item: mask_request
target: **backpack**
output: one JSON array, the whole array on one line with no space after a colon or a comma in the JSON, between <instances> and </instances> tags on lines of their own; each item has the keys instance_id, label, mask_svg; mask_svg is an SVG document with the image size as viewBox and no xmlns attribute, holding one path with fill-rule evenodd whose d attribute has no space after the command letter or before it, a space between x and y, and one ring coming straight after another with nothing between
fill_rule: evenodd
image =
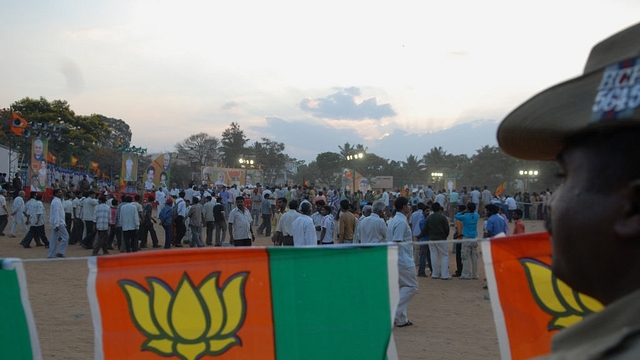
<instances>
[{"instance_id":1,"label":"backpack","mask_svg":"<svg viewBox=\"0 0 640 360\"><path fill-rule=\"evenodd\" d=\"M171 216L172 221L175 221L178 217L178 202L177 200L172 209ZM183 199L182 201L184 201Z\"/></svg>"}]
</instances>

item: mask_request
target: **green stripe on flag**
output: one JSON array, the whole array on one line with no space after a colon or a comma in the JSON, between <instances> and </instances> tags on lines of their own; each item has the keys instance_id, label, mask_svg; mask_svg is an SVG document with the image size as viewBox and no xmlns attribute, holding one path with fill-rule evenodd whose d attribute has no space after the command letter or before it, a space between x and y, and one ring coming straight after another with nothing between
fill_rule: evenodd
<instances>
[{"instance_id":1,"label":"green stripe on flag","mask_svg":"<svg viewBox=\"0 0 640 360\"><path fill-rule=\"evenodd\" d=\"M0 317L0 357L8 359L34 359L41 358L39 345L27 293L24 271L22 267L22 263L16 259L0 259L0 294L1 298Z\"/></svg>"},{"instance_id":2,"label":"green stripe on flag","mask_svg":"<svg viewBox=\"0 0 640 360\"><path fill-rule=\"evenodd\" d=\"M276 354L277 359L385 359L393 326L391 312L388 252L397 250L386 246L362 247L337 246L310 248L269 248ZM392 269L398 267L394 262Z\"/></svg>"}]
</instances>

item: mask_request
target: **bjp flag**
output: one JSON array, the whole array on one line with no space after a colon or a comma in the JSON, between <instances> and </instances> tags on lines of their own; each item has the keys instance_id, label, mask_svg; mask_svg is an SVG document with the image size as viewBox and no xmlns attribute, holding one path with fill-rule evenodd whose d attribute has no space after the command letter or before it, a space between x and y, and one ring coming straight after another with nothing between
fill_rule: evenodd
<instances>
[{"instance_id":1,"label":"bjp flag","mask_svg":"<svg viewBox=\"0 0 640 360\"><path fill-rule=\"evenodd\" d=\"M503 193L506 187L507 183L505 182L501 184L496 188L495 195L497 196Z\"/></svg>"},{"instance_id":2,"label":"bjp flag","mask_svg":"<svg viewBox=\"0 0 640 360\"><path fill-rule=\"evenodd\" d=\"M99 163L98 162L90 161L90 169L95 170L97 171L99 166Z\"/></svg>"},{"instance_id":3,"label":"bjp flag","mask_svg":"<svg viewBox=\"0 0 640 360\"><path fill-rule=\"evenodd\" d=\"M11 111L10 121L10 125L11 131L15 133L17 135L22 136L24 130L27 128L28 124L26 120L19 114L13 111Z\"/></svg>"},{"instance_id":4,"label":"bjp flag","mask_svg":"<svg viewBox=\"0 0 640 360\"><path fill-rule=\"evenodd\" d=\"M72 166L76 166L78 164L79 158L75 157L76 156L71 155L70 165Z\"/></svg>"},{"instance_id":5,"label":"bjp flag","mask_svg":"<svg viewBox=\"0 0 640 360\"><path fill-rule=\"evenodd\" d=\"M485 268L502 359L526 359L550 353L551 338L560 330L571 326L590 314L601 310L604 306L594 299L571 289L567 284L553 275L551 271L551 252L550 237L547 232L496 238L481 243Z\"/></svg>"},{"instance_id":6,"label":"bjp flag","mask_svg":"<svg viewBox=\"0 0 640 360\"><path fill-rule=\"evenodd\" d=\"M397 358L392 341L393 316L398 298L397 250L394 245L373 247L208 249L138 253L112 257L90 258L88 289L95 331L95 359L197 359L213 357L224 359L376 359Z\"/></svg>"},{"instance_id":7,"label":"bjp flag","mask_svg":"<svg viewBox=\"0 0 640 360\"><path fill-rule=\"evenodd\" d=\"M42 355L39 344L37 331L28 295L25 272L20 259L0 259L0 299L2 306L0 306L0 339L0 354L3 359L41 359Z\"/></svg>"}]
</instances>

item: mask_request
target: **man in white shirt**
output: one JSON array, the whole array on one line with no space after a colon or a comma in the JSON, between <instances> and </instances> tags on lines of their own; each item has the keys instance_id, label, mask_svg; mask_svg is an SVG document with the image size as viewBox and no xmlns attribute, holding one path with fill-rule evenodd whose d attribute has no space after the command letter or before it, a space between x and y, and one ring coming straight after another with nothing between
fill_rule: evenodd
<instances>
[{"instance_id":1,"label":"man in white shirt","mask_svg":"<svg viewBox=\"0 0 640 360\"><path fill-rule=\"evenodd\" d=\"M282 239L281 241L284 246L294 246L293 237L293 228L292 224L301 214L297 210L298 206L298 202L295 200L291 200L289 203L289 211L282 215L278 223L276 231L277 231L277 238Z\"/></svg>"},{"instance_id":2,"label":"man in white shirt","mask_svg":"<svg viewBox=\"0 0 640 360\"><path fill-rule=\"evenodd\" d=\"M69 240L69 234L66 227L65 214L62 204L63 193L61 189L54 189L54 197L51 203L50 210L50 218L49 220L51 228L51 240L47 257L52 258L56 257L63 258L67 248Z\"/></svg>"},{"instance_id":3,"label":"man in white shirt","mask_svg":"<svg viewBox=\"0 0 640 360\"><path fill-rule=\"evenodd\" d=\"M472 202L476 204L476 210L475 212L477 213L480 206L481 193L480 192L478 187L476 187L470 192L471 202Z\"/></svg>"},{"instance_id":4,"label":"man in white shirt","mask_svg":"<svg viewBox=\"0 0 640 360\"><path fill-rule=\"evenodd\" d=\"M228 222L229 220L229 226L230 242L234 244L234 246L251 246L253 241L255 241L255 236L251 225L252 221L251 213L244 206L244 197L238 196L236 199L236 207L230 212Z\"/></svg>"},{"instance_id":5,"label":"man in white shirt","mask_svg":"<svg viewBox=\"0 0 640 360\"><path fill-rule=\"evenodd\" d=\"M83 248L93 250L93 244L96 233L93 218L95 208L98 204L98 200L95 198L96 192L90 191L85 194L85 198L82 202L82 220L83 220L86 232L86 236L82 239L81 244Z\"/></svg>"},{"instance_id":6,"label":"man in white shirt","mask_svg":"<svg viewBox=\"0 0 640 360\"><path fill-rule=\"evenodd\" d=\"M140 221L137 208L132 202L132 197L128 195L123 198L124 203L120 209L120 213L119 220L122 227L123 237L123 241L125 246L125 250L127 253L132 252L138 252L138 244L136 236L136 232L138 231L140 225Z\"/></svg>"},{"instance_id":7,"label":"man in white shirt","mask_svg":"<svg viewBox=\"0 0 640 360\"><path fill-rule=\"evenodd\" d=\"M407 198L403 197L398 197L395 202L396 214L393 218L389 220L387 232L387 240L398 244L398 269L400 296L395 316L394 324L398 327L403 327L413 325L407 316L407 308L411 300L418 290L418 284L413 254L412 235L407 219L407 215L412 211Z\"/></svg>"},{"instance_id":8,"label":"man in white shirt","mask_svg":"<svg viewBox=\"0 0 640 360\"><path fill-rule=\"evenodd\" d=\"M158 205L157 206L157 214L159 215L166 203L166 196L164 187L161 184L155 194L155 199Z\"/></svg>"},{"instance_id":9,"label":"man in white shirt","mask_svg":"<svg viewBox=\"0 0 640 360\"><path fill-rule=\"evenodd\" d=\"M389 195L385 188L382 189L382 194L380 199L385 205L385 207L384 212L387 213L387 210L391 210L389 207Z\"/></svg>"},{"instance_id":10,"label":"man in white shirt","mask_svg":"<svg viewBox=\"0 0 640 360\"><path fill-rule=\"evenodd\" d=\"M515 200L512 195L507 195L507 197L505 201L505 204L508 208L508 218L510 224L512 221L513 213L517 208L517 204Z\"/></svg>"},{"instance_id":11,"label":"man in white shirt","mask_svg":"<svg viewBox=\"0 0 640 360\"><path fill-rule=\"evenodd\" d=\"M4 231L8 223L8 212L9 214L6 204L6 197L7 193L6 190L2 189L1 191L0 189L0 236L5 236Z\"/></svg>"},{"instance_id":12,"label":"man in white shirt","mask_svg":"<svg viewBox=\"0 0 640 360\"><path fill-rule=\"evenodd\" d=\"M14 233L15 231L16 225L22 225L25 235L28 231L25 222L25 204L24 200L25 192L20 190L17 197L13 200L11 213L12 217L12 224L9 237L16 237Z\"/></svg>"},{"instance_id":13,"label":"man in white shirt","mask_svg":"<svg viewBox=\"0 0 640 360\"><path fill-rule=\"evenodd\" d=\"M332 214L332 209L330 205L326 205L321 208L321 213L323 216L321 224L321 233L319 243L322 245L327 245L334 244L333 240L335 229L335 222L334 218Z\"/></svg>"},{"instance_id":14,"label":"man in white shirt","mask_svg":"<svg viewBox=\"0 0 640 360\"><path fill-rule=\"evenodd\" d=\"M382 243L386 242L387 226L384 219L384 203L381 201L375 201L372 206L372 211L371 215L360 219L357 231L359 232L358 237L361 243Z\"/></svg>"},{"instance_id":15,"label":"man in white shirt","mask_svg":"<svg viewBox=\"0 0 640 360\"><path fill-rule=\"evenodd\" d=\"M294 246L304 246L317 245L317 236L315 231L315 227L313 221L310 216L312 207L310 203L306 202L301 205L301 214L292 224L293 234L293 238Z\"/></svg>"}]
</instances>

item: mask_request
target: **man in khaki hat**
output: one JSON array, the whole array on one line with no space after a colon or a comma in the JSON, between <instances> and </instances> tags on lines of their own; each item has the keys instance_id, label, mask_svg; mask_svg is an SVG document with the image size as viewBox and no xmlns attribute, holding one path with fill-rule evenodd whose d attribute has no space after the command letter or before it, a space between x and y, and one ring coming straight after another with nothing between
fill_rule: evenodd
<instances>
[{"instance_id":1,"label":"man in khaki hat","mask_svg":"<svg viewBox=\"0 0 640 360\"><path fill-rule=\"evenodd\" d=\"M533 97L508 115L498 129L498 141L504 151L516 157L529 160L557 160L562 170L563 185L555 192L548 204L549 217L547 227L552 236L552 272L577 291L590 295L607 306L602 312L589 315L581 322L560 332L553 340L551 359L640 359L640 243L640 150L637 143L640 139L640 24L637 24L599 43L592 49L583 75L550 88Z\"/></svg>"}]
</instances>

